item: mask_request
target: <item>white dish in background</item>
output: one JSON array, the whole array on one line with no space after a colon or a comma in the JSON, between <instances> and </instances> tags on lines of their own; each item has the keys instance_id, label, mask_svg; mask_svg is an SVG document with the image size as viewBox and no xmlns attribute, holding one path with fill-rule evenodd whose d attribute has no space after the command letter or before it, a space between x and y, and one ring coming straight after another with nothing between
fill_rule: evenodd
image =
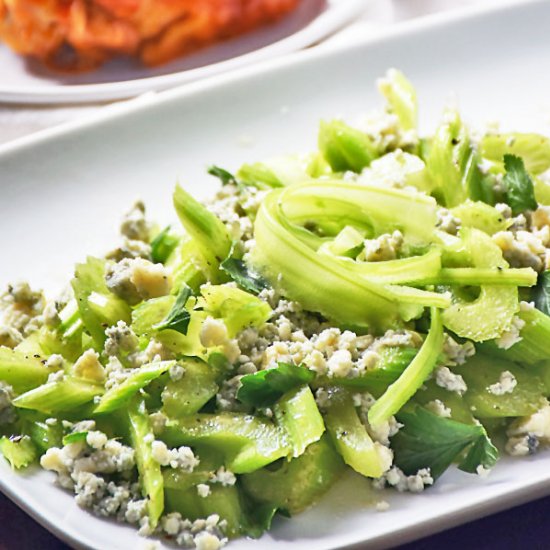
<instances>
[{"instance_id":1,"label":"white dish in background","mask_svg":"<svg viewBox=\"0 0 550 550\"><path fill-rule=\"evenodd\" d=\"M176 179L202 198L215 188L216 182L204 173L205 166L214 163L232 170L242 163L279 153L309 150L315 146L318 119L338 115L350 118L381 104L373 82L390 66L399 66L418 87L422 128L432 130L451 91L456 92L464 118L480 123L499 119L516 129L549 131L550 39L546 23L550 18L550 3L540 0L457 17L442 16L404 25L390 35L333 50L312 51L194 84L183 89L170 91L144 102L111 109L97 120L46 131L0 148L0 230L4 260L0 265L0 286L21 276L52 290L70 276L74 262L111 246L119 216L138 194L149 204L152 219L172 220L170 194ZM366 480L352 476L340 484L315 508L292 520L277 519L271 532L258 543L241 539L231 544L233 550L319 550L349 546L379 548L401 543L550 493L549 454L544 453L521 460L503 459L486 480L451 469L429 490L419 495L388 493L382 496L392 505L386 513L375 512ZM78 508L70 495L55 487L48 472L15 473L0 459L0 489L45 526L74 546L116 550L145 547L133 528L103 521Z\"/></svg>"},{"instance_id":2,"label":"white dish in background","mask_svg":"<svg viewBox=\"0 0 550 550\"><path fill-rule=\"evenodd\" d=\"M126 98L150 91L162 90L301 49L315 43L332 34L359 14L365 7L367 0L303 0L295 11L274 24L262 27L252 32L218 43L157 68L146 68L129 58L118 58L91 72L76 74L68 74L51 71L37 62L18 55L5 45L0 43L0 101L19 103L71 103L112 100Z\"/></svg>"}]
</instances>

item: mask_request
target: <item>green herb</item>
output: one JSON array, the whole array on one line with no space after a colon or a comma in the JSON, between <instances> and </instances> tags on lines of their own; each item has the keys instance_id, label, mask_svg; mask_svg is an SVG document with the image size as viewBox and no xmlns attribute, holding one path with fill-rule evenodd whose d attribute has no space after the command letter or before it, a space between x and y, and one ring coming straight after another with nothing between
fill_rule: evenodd
<instances>
[{"instance_id":1,"label":"green herb","mask_svg":"<svg viewBox=\"0 0 550 550\"><path fill-rule=\"evenodd\" d=\"M154 329L159 330L172 329L186 336L191 317L190 312L184 308L189 298L192 294L191 288L183 284L171 309L163 320L153 326Z\"/></svg>"},{"instance_id":2,"label":"green herb","mask_svg":"<svg viewBox=\"0 0 550 550\"><path fill-rule=\"evenodd\" d=\"M64 436L62 441L64 446L73 443L84 441L86 441L87 435L88 435L88 431L82 431L80 432L75 432L68 434Z\"/></svg>"},{"instance_id":3,"label":"green herb","mask_svg":"<svg viewBox=\"0 0 550 550\"><path fill-rule=\"evenodd\" d=\"M459 460L463 451L470 447L468 454L459 464L459 468L468 472L475 472L480 465L487 469L492 467L498 459L498 451L492 444L482 426L463 424L459 422L438 416L421 407L417 407L411 411L399 413L398 418L405 426L392 438L392 445L395 455L395 463L407 475L415 474L419 469L429 468L433 479L438 478L454 461Z\"/></svg>"},{"instance_id":4,"label":"green herb","mask_svg":"<svg viewBox=\"0 0 550 550\"><path fill-rule=\"evenodd\" d=\"M153 263L165 263L168 258L177 245L179 241L178 237L169 233L170 226L168 226L160 232L151 242L151 255Z\"/></svg>"},{"instance_id":5,"label":"green herb","mask_svg":"<svg viewBox=\"0 0 550 550\"><path fill-rule=\"evenodd\" d=\"M537 202L535 198L533 181L525 168L523 160L519 157L512 155L506 154L503 156L506 173L503 179L503 183L507 194L507 202L512 209L513 214L516 215L526 210L535 210L537 207Z\"/></svg>"},{"instance_id":6,"label":"green herb","mask_svg":"<svg viewBox=\"0 0 550 550\"><path fill-rule=\"evenodd\" d=\"M547 315L550 315L550 271L545 271L539 275L538 282L534 290L534 302L537 309L538 309Z\"/></svg>"},{"instance_id":7,"label":"green herb","mask_svg":"<svg viewBox=\"0 0 550 550\"><path fill-rule=\"evenodd\" d=\"M223 261L220 266L222 270L226 272L243 290L256 294L269 287L269 285L266 280L257 273L250 269L243 260L230 257Z\"/></svg>"},{"instance_id":8,"label":"green herb","mask_svg":"<svg viewBox=\"0 0 550 550\"><path fill-rule=\"evenodd\" d=\"M222 185L226 185L231 184L237 185L238 183L234 175L224 169L214 165L208 168L207 172L211 175L216 177L221 180Z\"/></svg>"},{"instance_id":9,"label":"green herb","mask_svg":"<svg viewBox=\"0 0 550 550\"><path fill-rule=\"evenodd\" d=\"M237 399L245 404L261 407L266 407L271 405L281 397L286 392L298 386L311 382L316 375L306 367L280 362L277 367L260 371L256 373L247 375L241 378L241 386L237 393Z\"/></svg>"}]
</instances>

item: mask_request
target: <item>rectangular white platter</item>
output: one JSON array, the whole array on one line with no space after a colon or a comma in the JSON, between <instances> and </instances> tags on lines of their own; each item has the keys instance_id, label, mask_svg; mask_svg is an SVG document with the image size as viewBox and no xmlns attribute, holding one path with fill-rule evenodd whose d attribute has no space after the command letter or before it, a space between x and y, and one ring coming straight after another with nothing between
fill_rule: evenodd
<instances>
[{"instance_id":1,"label":"rectangular white platter","mask_svg":"<svg viewBox=\"0 0 550 550\"><path fill-rule=\"evenodd\" d=\"M204 171L212 162L234 170L240 163L286 152L306 151L314 148L319 118L341 116L351 119L380 105L373 82L390 67L401 67L417 86L421 107L422 129L432 131L452 91L466 119L480 124L501 119L506 127L550 132L550 32L550 3L540 1L501 6L498 10L473 12L459 17L438 17L403 26L388 35L341 48L312 51L199 83L108 111L104 116L16 142L0 149L0 226L2 258L0 262L0 286L22 277L49 290L57 290L70 275L74 262L106 250L114 240L118 217L138 195L150 205L150 215L164 224L173 220L169 196L177 179L200 198L214 191L216 184ZM324 549L350 546L379 548L391 546L550 493L550 456L545 453L523 460L503 459L486 480L451 470L434 487L420 495L388 494L391 510L379 514L371 504L379 497L372 495L365 481L352 476L333 490L318 507L292 520L276 519L273 530L258 543L244 540L231 543L232 549ZM131 528L100 520L77 508L70 496L54 486L50 474L38 471L17 476L0 460L0 489L49 529L74 546L98 549L145 548L145 541Z\"/></svg>"}]
</instances>

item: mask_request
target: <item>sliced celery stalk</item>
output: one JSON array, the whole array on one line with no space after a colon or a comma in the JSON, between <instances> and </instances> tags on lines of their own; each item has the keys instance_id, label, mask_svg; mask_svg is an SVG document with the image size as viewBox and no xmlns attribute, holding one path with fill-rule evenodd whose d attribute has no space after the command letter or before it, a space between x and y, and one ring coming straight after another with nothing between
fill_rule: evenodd
<instances>
[{"instance_id":1,"label":"sliced celery stalk","mask_svg":"<svg viewBox=\"0 0 550 550\"><path fill-rule=\"evenodd\" d=\"M474 300L469 302L456 297L455 303L443 312L442 316L444 325L459 336L478 342L498 338L504 331L509 329L512 323L513 317L519 308L517 287L505 285L482 285L480 289L480 295ZM461 235L475 268L497 268L506 269L509 265L503 260L501 250L491 239L487 234L477 229L469 228L462 228Z\"/></svg>"},{"instance_id":2,"label":"sliced celery stalk","mask_svg":"<svg viewBox=\"0 0 550 550\"><path fill-rule=\"evenodd\" d=\"M266 160L260 163L248 164L243 165L237 173L237 177L241 179L244 183L263 189L268 189L303 183L311 179L308 169L309 158L295 155L285 155Z\"/></svg>"},{"instance_id":3,"label":"sliced celery stalk","mask_svg":"<svg viewBox=\"0 0 550 550\"><path fill-rule=\"evenodd\" d=\"M200 253L206 260L208 265L214 269L213 274L218 273L217 268L220 262L228 256L231 248L231 240L223 223L203 205L177 185L173 195L173 203L179 218L186 231L199 247Z\"/></svg>"},{"instance_id":4,"label":"sliced celery stalk","mask_svg":"<svg viewBox=\"0 0 550 550\"><path fill-rule=\"evenodd\" d=\"M309 445L319 440L323 434L325 430L323 419L318 409L313 395L309 386L305 385L289 391L277 402L274 408L274 414L278 425L282 427L288 434L292 449L291 456L295 458L302 455Z\"/></svg>"},{"instance_id":5,"label":"sliced celery stalk","mask_svg":"<svg viewBox=\"0 0 550 550\"><path fill-rule=\"evenodd\" d=\"M41 453L46 452L49 448L62 446L63 430L61 422L59 421L53 424L47 424L43 419L30 419L24 418L24 432L27 433Z\"/></svg>"},{"instance_id":6,"label":"sliced celery stalk","mask_svg":"<svg viewBox=\"0 0 550 550\"><path fill-rule=\"evenodd\" d=\"M128 416L130 437L135 453L135 457L140 479L140 483L143 495L148 498L148 515L151 528L155 528L164 509L164 489L163 478L160 465L153 459L151 443L154 438L145 404L142 399L134 398L128 406Z\"/></svg>"},{"instance_id":7,"label":"sliced celery stalk","mask_svg":"<svg viewBox=\"0 0 550 550\"><path fill-rule=\"evenodd\" d=\"M369 411L368 416L369 423L375 427L388 420L402 408L421 386L435 366L443 347L443 329L440 312L432 307L430 329L424 343L415 357L396 382L390 385L385 392L375 403Z\"/></svg>"},{"instance_id":8,"label":"sliced celery stalk","mask_svg":"<svg viewBox=\"0 0 550 550\"><path fill-rule=\"evenodd\" d=\"M11 385L18 394L41 385L48 379L48 370L39 359L11 349L6 347L0 347L0 379Z\"/></svg>"},{"instance_id":9,"label":"sliced celery stalk","mask_svg":"<svg viewBox=\"0 0 550 550\"><path fill-rule=\"evenodd\" d=\"M20 469L28 466L37 459L38 455L36 447L31 439L27 434L23 436L9 437L5 437L0 438L0 452L8 462L9 462L13 469Z\"/></svg>"},{"instance_id":10,"label":"sliced celery stalk","mask_svg":"<svg viewBox=\"0 0 550 550\"><path fill-rule=\"evenodd\" d=\"M19 408L30 409L53 415L74 409L91 401L97 396L102 395L104 391L103 387L85 380L67 376L61 380L54 382L50 382L24 393L13 400L13 405Z\"/></svg>"},{"instance_id":11,"label":"sliced celery stalk","mask_svg":"<svg viewBox=\"0 0 550 550\"><path fill-rule=\"evenodd\" d=\"M134 372L120 384L107 391L101 398L94 411L95 414L112 412L126 404L138 391L163 374L177 363L174 361L162 361L151 363L144 365Z\"/></svg>"},{"instance_id":12,"label":"sliced celery stalk","mask_svg":"<svg viewBox=\"0 0 550 550\"><path fill-rule=\"evenodd\" d=\"M242 165L236 174L239 179L248 185L252 185L260 189L269 189L283 186L284 185L268 164L257 162L259 163L247 164Z\"/></svg>"},{"instance_id":13,"label":"sliced celery stalk","mask_svg":"<svg viewBox=\"0 0 550 550\"><path fill-rule=\"evenodd\" d=\"M290 448L285 432L271 423L250 415L239 413L221 413L217 414L198 414L181 418L177 420L169 420L161 436L164 441L171 446L205 444L224 453L227 467L235 473L245 473L253 471L289 454Z\"/></svg>"},{"instance_id":14,"label":"sliced celery stalk","mask_svg":"<svg viewBox=\"0 0 550 550\"><path fill-rule=\"evenodd\" d=\"M173 293L177 294L183 285L189 286L194 292L198 292L200 286L208 280L213 280L217 274L217 265L212 266L207 263L207 261L200 251L200 247L197 242L188 236L184 236L164 264L172 269L173 287Z\"/></svg>"},{"instance_id":15,"label":"sliced celery stalk","mask_svg":"<svg viewBox=\"0 0 550 550\"><path fill-rule=\"evenodd\" d=\"M508 133L504 134L488 134L483 137L480 144L480 148L482 156L497 163L502 163L504 155L511 154L522 158L528 171L536 175L546 171L550 168L550 139L542 135L530 133Z\"/></svg>"},{"instance_id":16,"label":"sliced celery stalk","mask_svg":"<svg viewBox=\"0 0 550 550\"><path fill-rule=\"evenodd\" d=\"M346 463L357 472L367 477L379 478L389 465L380 454L379 449L380 445L373 442L366 429L359 417L348 392L339 388L333 388L330 393L329 404L324 416L326 426L336 449Z\"/></svg>"},{"instance_id":17,"label":"sliced celery stalk","mask_svg":"<svg viewBox=\"0 0 550 550\"><path fill-rule=\"evenodd\" d=\"M416 93L415 89L402 72L396 69L389 69L384 78L378 80L378 86L380 91L385 98L388 104L389 110L396 115L403 130L411 130L416 129L418 115L417 113L418 109Z\"/></svg>"},{"instance_id":18,"label":"sliced celery stalk","mask_svg":"<svg viewBox=\"0 0 550 550\"><path fill-rule=\"evenodd\" d=\"M180 364L185 370L183 377L176 381L169 381L166 385L162 393L163 410L167 415L175 418L196 413L217 393L218 389L217 379L219 378L219 372L207 363L195 358L187 357L180 361Z\"/></svg>"},{"instance_id":19,"label":"sliced celery stalk","mask_svg":"<svg viewBox=\"0 0 550 550\"><path fill-rule=\"evenodd\" d=\"M530 370L511 362L487 356L483 354L477 354L460 367L454 367L453 371L460 374L464 379L468 388L463 398L471 408L473 414L478 418L509 417L516 417L529 415L535 412L543 406L545 402L544 396L546 391L543 381ZM499 381L501 374L507 370L517 379L517 385L509 392L498 395L491 392L488 388Z\"/></svg>"},{"instance_id":20,"label":"sliced celery stalk","mask_svg":"<svg viewBox=\"0 0 550 550\"><path fill-rule=\"evenodd\" d=\"M481 349L489 355L495 356L522 364L527 365L534 365L540 362L550 360L550 317L537 309L519 310L518 316L525 322L525 326L520 330L520 340L507 349L500 348L492 341L485 342L481 345Z\"/></svg>"},{"instance_id":21,"label":"sliced celery stalk","mask_svg":"<svg viewBox=\"0 0 550 550\"><path fill-rule=\"evenodd\" d=\"M359 173L364 168L368 166L372 160L379 156L376 146L372 139L365 133L348 125L340 120L329 121L321 121L318 136L318 146L321 153L334 172L343 172L349 170Z\"/></svg>"},{"instance_id":22,"label":"sliced celery stalk","mask_svg":"<svg viewBox=\"0 0 550 550\"><path fill-rule=\"evenodd\" d=\"M272 315L272 311L269 305L264 301L251 294L240 289L223 285L206 285L201 288L201 294L204 299L205 305L205 310L211 315L215 317L222 318L228 330L228 335L232 338L246 327L258 327L264 324Z\"/></svg>"},{"instance_id":23,"label":"sliced celery stalk","mask_svg":"<svg viewBox=\"0 0 550 550\"><path fill-rule=\"evenodd\" d=\"M102 349L105 339L105 328L115 324L120 320L130 322L130 309L129 305L109 291L104 280L105 261L97 258L88 257L86 263L76 265L75 276L71 282L81 318L86 329L92 337L98 349Z\"/></svg>"},{"instance_id":24,"label":"sliced celery stalk","mask_svg":"<svg viewBox=\"0 0 550 550\"><path fill-rule=\"evenodd\" d=\"M344 469L344 464L341 458L334 449L329 438L325 435L317 442L310 445L300 457L288 461L280 461L278 469L264 468L250 474L243 475L241 479L245 491L256 503L269 503L287 512L291 515L298 514L318 501L341 475Z\"/></svg>"},{"instance_id":25,"label":"sliced celery stalk","mask_svg":"<svg viewBox=\"0 0 550 550\"><path fill-rule=\"evenodd\" d=\"M451 209L452 215L460 220L463 227L469 227L478 229L490 235L507 229L512 224L511 220L507 219L493 207L483 202L468 200Z\"/></svg>"},{"instance_id":26,"label":"sliced celery stalk","mask_svg":"<svg viewBox=\"0 0 550 550\"><path fill-rule=\"evenodd\" d=\"M530 287L536 285L537 279L537 273L531 268L523 268L499 269L498 267L480 268L469 268L442 268L436 276L426 278L417 280L417 284L426 285L432 284L441 285L456 285L467 286L490 285L506 285L526 287Z\"/></svg>"}]
</instances>

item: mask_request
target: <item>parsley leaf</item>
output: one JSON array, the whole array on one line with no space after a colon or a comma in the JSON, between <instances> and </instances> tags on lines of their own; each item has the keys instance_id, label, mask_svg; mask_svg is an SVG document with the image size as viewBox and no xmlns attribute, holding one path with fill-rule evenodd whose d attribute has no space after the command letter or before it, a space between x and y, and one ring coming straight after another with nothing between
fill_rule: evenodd
<instances>
[{"instance_id":1,"label":"parsley leaf","mask_svg":"<svg viewBox=\"0 0 550 550\"><path fill-rule=\"evenodd\" d=\"M241 385L237 393L237 399L245 404L260 407L266 407L271 405L281 397L286 392L298 386L311 382L316 375L306 367L293 365L288 363L279 362L277 367L269 369L262 370L255 373L243 376L240 381Z\"/></svg>"},{"instance_id":2,"label":"parsley leaf","mask_svg":"<svg viewBox=\"0 0 550 550\"><path fill-rule=\"evenodd\" d=\"M454 461L460 459L463 451L470 447L468 454L459 464L459 468L465 471L474 473L479 465L485 468L491 468L498 458L498 451L492 444L482 426L463 424L450 419L438 416L418 406L414 409L406 412L402 412L398 415L399 421L405 425L392 439L391 445L395 454L395 464L408 475L415 474L419 469L430 468L431 475L436 480Z\"/></svg>"},{"instance_id":3,"label":"parsley leaf","mask_svg":"<svg viewBox=\"0 0 550 550\"><path fill-rule=\"evenodd\" d=\"M513 214L516 215L526 210L535 210L537 207L537 202L535 198L533 182L527 171L521 158L513 155L506 154L503 158L506 172L503 181L507 196L507 202L512 209Z\"/></svg>"},{"instance_id":4,"label":"parsley leaf","mask_svg":"<svg viewBox=\"0 0 550 550\"><path fill-rule=\"evenodd\" d=\"M222 185L234 184L239 185L234 175L224 169L214 165L208 168L207 172L211 175L216 177L221 180Z\"/></svg>"},{"instance_id":5,"label":"parsley leaf","mask_svg":"<svg viewBox=\"0 0 550 550\"><path fill-rule=\"evenodd\" d=\"M163 320L153 326L154 329L159 330L171 329L186 335L191 317L190 312L185 309L186 302L192 294L192 290L186 285L183 285L171 309Z\"/></svg>"},{"instance_id":6,"label":"parsley leaf","mask_svg":"<svg viewBox=\"0 0 550 550\"><path fill-rule=\"evenodd\" d=\"M545 271L539 275L538 281L533 294L534 302L537 309L538 309L547 315L550 315L550 271Z\"/></svg>"},{"instance_id":7,"label":"parsley leaf","mask_svg":"<svg viewBox=\"0 0 550 550\"><path fill-rule=\"evenodd\" d=\"M179 241L178 237L169 233L170 227L168 226L160 232L151 242L151 256L153 263L163 263L167 260L171 253L177 245Z\"/></svg>"},{"instance_id":8,"label":"parsley leaf","mask_svg":"<svg viewBox=\"0 0 550 550\"><path fill-rule=\"evenodd\" d=\"M221 269L225 272L244 290L251 293L256 294L269 287L269 285L266 280L247 266L243 260L229 257L220 264Z\"/></svg>"}]
</instances>

